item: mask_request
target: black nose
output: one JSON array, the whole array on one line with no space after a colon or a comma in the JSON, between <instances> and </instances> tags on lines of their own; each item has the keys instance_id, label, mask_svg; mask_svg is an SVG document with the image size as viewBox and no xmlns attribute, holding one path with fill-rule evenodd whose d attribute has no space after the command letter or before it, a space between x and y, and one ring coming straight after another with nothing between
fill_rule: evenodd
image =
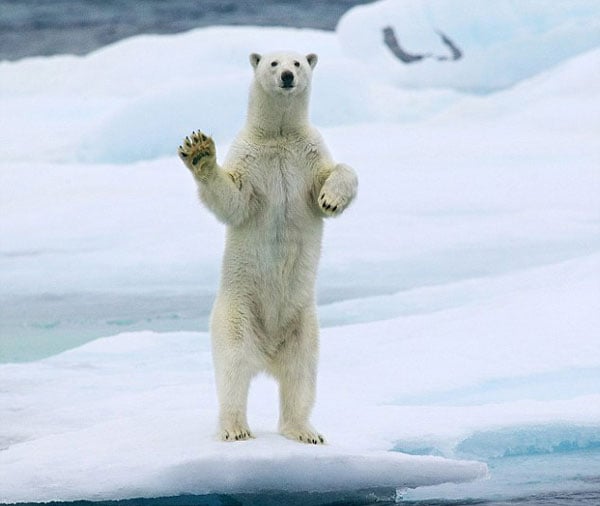
<instances>
[{"instance_id":1,"label":"black nose","mask_svg":"<svg viewBox=\"0 0 600 506\"><path fill-rule=\"evenodd\" d=\"M294 80L294 74L290 71L287 70L283 72L282 71L281 78L283 85L287 87L292 85L292 84Z\"/></svg>"}]
</instances>

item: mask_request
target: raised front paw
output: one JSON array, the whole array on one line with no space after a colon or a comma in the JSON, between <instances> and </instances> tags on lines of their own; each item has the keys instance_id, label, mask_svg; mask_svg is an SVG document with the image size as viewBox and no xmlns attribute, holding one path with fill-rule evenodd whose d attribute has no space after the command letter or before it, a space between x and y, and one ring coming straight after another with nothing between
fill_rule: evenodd
<instances>
[{"instance_id":1,"label":"raised front paw","mask_svg":"<svg viewBox=\"0 0 600 506\"><path fill-rule=\"evenodd\" d=\"M319 206L323 213L329 216L338 216L346 207L348 205L349 199L339 192L338 192L331 188L324 187L319 195L318 202Z\"/></svg>"},{"instance_id":2,"label":"raised front paw","mask_svg":"<svg viewBox=\"0 0 600 506\"><path fill-rule=\"evenodd\" d=\"M178 149L178 155L184 163L192 172L196 178L203 180L207 178L216 165L216 149L213 139L207 136L201 132L197 131L186 137Z\"/></svg>"},{"instance_id":3,"label":"raised front paw","mask_svg":"<svg viewBox=\"0 0 600 506\"><path fill-rule=\"evenodd\" d=\"M286 427L281 429L281 434L290 439L309 444L325 444L325 438L311 427L306 427Z\"/></svg>"}]
</instances>

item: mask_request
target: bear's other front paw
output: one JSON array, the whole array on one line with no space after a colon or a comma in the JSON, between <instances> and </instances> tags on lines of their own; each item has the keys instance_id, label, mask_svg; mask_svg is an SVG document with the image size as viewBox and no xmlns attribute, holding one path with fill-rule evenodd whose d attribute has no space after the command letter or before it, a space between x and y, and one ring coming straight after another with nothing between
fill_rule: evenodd
<instances>
[{"instance_id":1,"label":"bear's other front paw","mask_svg":"<svg viewBox=\"0 0 600 506\"><path fill-rule=\"evenodd\" d=\"M222 428L219 435L221 440L229 442L236 441L241 441L255 438L248 427L235 424L235 425L230 426Z\"/></svg>"},{"instance_id":2,"label":"bear's other front paw","mask_svg":"<svg viewBox=\"0 0 600 506\"><path fill-rule=\"evenodd\" d=\"M281 430L281 434L290 439L309 444L325 444L325 438L315 430L309 427L289 427Z\"/></svg>"},{"instance_id":3,"label":"bear's other front paw","mask_svg":"<svg viewBox=\"0 0 600 506\"><path fill-rule=\"evenodd\" d=\"M186 137L178 149L178 155L184 163L192 172L197 179L205 180L216 165L216 149L213 139L207 136L201 132L197 131Z\"/></svg>"},{"instance_id":4,"label":"bear's other front paw","mask_svg":"<svg viewBox=\"0 0 600 506\"><path fill-rule=\"evenodd\" d=\"M323 189L320 194L318 200L319 206L323 213L329 216L337 216L344 210L348 203L348 199L342 195L330 189Z\"/></svg>"}]
</instances>

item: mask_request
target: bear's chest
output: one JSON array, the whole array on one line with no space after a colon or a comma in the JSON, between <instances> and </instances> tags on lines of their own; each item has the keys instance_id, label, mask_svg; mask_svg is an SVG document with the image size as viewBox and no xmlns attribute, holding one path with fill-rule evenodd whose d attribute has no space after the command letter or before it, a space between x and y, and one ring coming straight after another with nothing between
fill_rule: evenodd
<instances>
[{"instance_id":1,"label":"bear's chest","mask_svg":"<svg viewBox=\"0 0 600 506\"><path fill-rule=\"evenodd\" d=\"M275 142L269 145L262 146L255 160L254 174L255 178L255 186L258 190L267 209L272 213L280 214L292 217L294 213L304 211L310 203L314 169L305 146L300 143L289 144Z\"/></svg>"}]
</instances>

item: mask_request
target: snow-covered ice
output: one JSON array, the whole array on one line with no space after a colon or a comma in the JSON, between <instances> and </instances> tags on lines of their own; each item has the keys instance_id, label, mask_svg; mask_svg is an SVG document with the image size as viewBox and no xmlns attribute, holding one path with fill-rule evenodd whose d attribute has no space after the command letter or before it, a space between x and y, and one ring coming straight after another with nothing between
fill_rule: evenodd
<instances>
[{"instance_id":1,"label":"snow-covered ice","mask_svg":"<svg viewBox=\"0 0 600 506\"><path fill-rule=\"evenodd\" d=\"M497 0L490 2L475 0L404 0L400 3L393 0L385 0L376 3L356 7L343 16L337 30L344 54L362 61L381 78L395 84L411 88L451 88L472 92L487 92L505 88L547 69L568 58L600 45L600 2L596 0L525 0L516 2L512 0ZM432 55L406 65L399 62L389 49L383 43L383 30L386 26L392 28L401 48L410 55ZM442 42L441 33L449 38L462 54L461 59L453 60L450 48Z\"/></svg>"},{"instance_id":2,"label":"snow-covered ice","mask_svg":"<svg viewBox=\"0 0 600 506\"><path fill-rule=\"evenodd\" d=\"M4 480L0 497L1 502L91 499L117 499L129 497L158 497L182 494L245 493L273 490L322 492L421 486L450 481L461 481L484 477L487 473L485 464L426 456L417 457L391 452L369 433L356 430L352 438L343 437L338 430L347 431L346 415L331 418L336 406L330 406L322 422L331 434L330 445L320 447L298 444L276 435L276 394L272 384L264 379L257 384L251 400L250 417L257 439L237 444L220 443L214 439L216 406L207 335L191 333L159 334L145 332L97 340L83 347L43 361L34 369L28 365L5 365L2 369L5 406L11 406L1 414L8 430L4 430L0 458Z\"/></svg>"},{"instance_id":3,"label":"snow-covered ice","mask_svg":"<svg viewBox=\"0 0 600 506\"><path fill-rule=\"evenodd\" d=\"M144 36L122 41L84 57L59 56L0 63L0 333L0 502L149 497L183 494L372 490L419 487L410 497L496 497L551 487L594 487L594 483L573 476L600 476L600 145L600 57L599 2L494 2L483 11L472 2L406 2L384 1L353 9L342 19L337 33L275 28L210 28L172 36ZM282 47L319 53L311 113L336 158L355 166L360 178L359 199L341 219L327 223L319 281L319 312L323 329L318 393L313 422L329 439L326 448L305 447L276 436L277 398L275 383L263 376L251 388L249 419L258 439L236 445L214 442L216 407L206 320L217 283L224 230L197 202L193 180L173 154L181 136L198 127L215 134L220 157L243 121L250 74L247 53ZM458 61L427 61L407 66L394 59L382 43L381 22L391 24L407 50L438 51L437 27L463 46L464 58ZM434 485L485 477L484 461L488 463L492 478L469 485Z\"/></svg>"}]
</instances>

